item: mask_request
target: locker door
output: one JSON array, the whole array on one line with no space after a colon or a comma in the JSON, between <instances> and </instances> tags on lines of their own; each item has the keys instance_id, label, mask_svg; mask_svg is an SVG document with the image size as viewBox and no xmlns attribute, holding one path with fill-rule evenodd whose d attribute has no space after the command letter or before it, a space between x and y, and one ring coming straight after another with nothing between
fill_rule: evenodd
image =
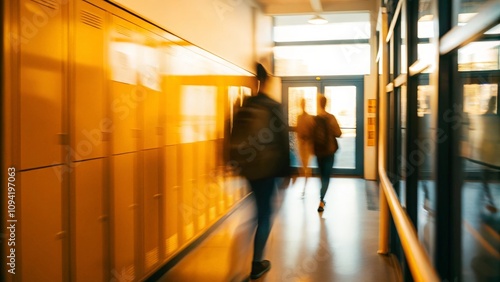
<instances>
[{"instance_id":1,"label":"locker door","mask_svg":"<svg viewBox=\"0 0 500 282\"><path fill-rule=\"evenodd\" d=\"M208 164L206 193L209 200L208 204L209 208L208 212L209 222L212 223L215 219L217 214L216 209L216 204L219 194L219 177L216 164L216 158L215 156L217 152L214 140L209 140L207 144L208 148L207 149L207 158L208 158L207 162Z\"/></svg>"},{"instance_id":2,"label":"locker door","mask_svg":"<svg viewBox=\"0 0 500 282\"><path fill-rule=\"evenodd\" d=\"M136 153L113 156L113 214L112 221L113 225L112 229L113 237L111 240L114 244L114 270L113 275L120 275L116 278L126 279L123 277L135 277L134 256L136 238L135 234L136 224L134 220L137 212L137 203L134 196L135 183L136 179Z\"/></svg>"},{"instance_id":3,"label":"locker door","mask_svg":"<svg viewBox=\"0 0 500 282\"><path fill-rule=\"evenodd\" d=\"M160 127L159 120L160 122L159 112L160 98L161 92L145 88L143 88L147 96L147 97L143 104L144 106L142 131L144 136L143 141L143 149L151 149L158 148L160 144Z\"/></svg>"},{"instance_id":4,"label":"locker door","mask_svg":"<svg viewBox=\"0 0 500 282\"><path fill-rule=\"evenodd\" d=\"M180 95L168 95L168 93L180 93L180 83L179 78L172 76L164 76L162 80L164 100L165 114L166 112L165 121L165 137L166 145L175 145L180 143L181 137L181 131L180 129L181 121L183 122L180 112L181 99ZM167 55L164 57L169 58Z\"/></svg>"},{"instance_id":5,"label":"locker door","mask_svg":"<svg viewBox=\"0 0 500 282\"><path fill-rule=\"evenodd\" d=\"M75 50L74 54L75 58L74 93L74 104L73 108L74 116L74 141L75 159L79 160L95 158L104 156L103 140L105 132L111 131L111 120L107 118L104 111L106 100L104 89L105 80L104 69L104 36L103 27L105 15L104 11L94 6L82 1L77 1L77 15L75 38Z\"/></svg>"},{"instance_id":6,"label":"locker door","mask_svg":"<svg viewBox=\"0 0 500 282\"><path fill-rule=\"evenodd\" d=\"M207 156L206 146L206 141L201 141L195 143L196 160L195 167L194 166L196 178L194 190L194 208L196 212L197 230L200 231L206 227L207 223L208 199L205 188L207 184L206 164Z\"/></svg>"},{"instance_id":7,"label":"locker door","mask_svg":"<svg viewBox=\"0 0 500 282\"><path fill-rule=\"evenodd\" d=\"M159 183L159 149L154 150L148 150L144 151L144 185L143 189L144 193L144 237L145 259L145 270L146 272L152 269L159 261L159 212L160 212L159 205L160 198Z\"/></svg>"},{"instance_id":8,"label":"locker door","mask_svg":"<svg viewBox=\"0 0 500 282\"><path fill-rule=\"evenodd\" d=\"M62 162L61 142L62 124L62 99L64 86L63 82L64 76L63 69L65 61L63 48L65 44L63 21L63 10L67 5L59 5L55 0L39 1L20 0L19 4L20 10L20 37L24 39L22 44L19 44L20 66L20 121L21 165L22 169L58 164Z\"/></svg>"},{"instance_id":9,"label":"locker door","mask_svg":"<svg viewBox=\"0 0 500 282\"><path fill-rule=\"evenodd\" d=\"M165 199L165 224L166 232L165 230L166 240L166 255L167 257L175 252L179 246L178 225L182 221L178 220L179 212L178 206L179 204L179 191L178 166L177 146L166 146L165 184L164 191Z\"/></svg>"},{"instance_id":10,"label":"locker door","mask_svg":"<svg viewBox=\"0 0 500 282\"><path fill-rule=\"evenodd\" d=\"M103 173L104 159L97 159L78 163L75 167L75 184L74 188L75 210L75 234L76 274L75 272L76 281L103 281L104 277L104 244L103 240L104 224L103 192L105 189L104 184Z\"/></svg>"},{"instance_id":11,"label":"locker door","mask_svg":"<svg viewBox=\"0 0 500 282\"><path fill-rule=\"evenodd\" d=\"M215 156L215 162L217 167L221 170L220 174L221 174L218 178L219 181L217 201L216 205L217 209L217 214L219 215L225 212L225 204L226 206L225 197L225 191L231 188L228 183L230 179L231 175L226 175L225 171L226 169L226 164L223 159L224 143L224 139L216 139L216 150L217 154Z\"/></svg>"},{"instance_id":12,"label":"locker door","mask_svg":"<svg viewBox=\"0 0 500 282\"><path fill-rule=\"evenodd\" d=\"M143 148L146 149L158 148L160 144L159 141L160 134L159 130L160 124L160 97L161 93L160 60L160 48L161 38L153 33L143 29L139 29L141 34L141 41L142 43L139 49L139 64L138 68L140 89L143 100L142 104L143 116L142 114L143 122L142 129L144 133Z\"/></svg>"},{"instance_id":13,"label":"locker door","mask_svg":"<svg viewBox=\"0 0 500 282\"><path fill-rule=\"evenodd\" d=\"M17 190L20 191L20 211L21 211L19 223L21 228L18 234L20 240L19 244L21 252L18 258L21 263L21 273L22 281L63 281L62 256L62 247L66 232L62 226L62 207L61 184L56 172L63 168L51 167L49 168L38 169L20 173L20 186L23 188Z\"/></svg>"},{"instance_id":14,"label":"locker door","mask_svg":"<svg viewBox=\"0 0 500 282\"><path fill-rule=\"evenodd\" d=\"M144 99L137 87L138 46L136 42L137 37L136 32L136 27L132 24L118 17L112 16L111 41L109 45L110 51L111 83L111 96L112 94L111 108L113 124L113 153L116 154L131 152L137 150L137 142L140 135L139 124L137 118L137 113L139 105Z\"/></svg>"},{"instance_id":15,"label":"locker door","mask_svg":"<svg viewBox=\"0 0 500 282\"><path fill-rule=\"evenodd\" d=\"M194 218L196 209L193 205L193 193L194 171L194 143L186 143L180 145L181 150L182 154L181 156L182 164L182 185L181 189L182 193L179 209L181 211L180 215L183 226L183 243L190 239L195 235L194 224Z\"/></svg>"}]
</instances>

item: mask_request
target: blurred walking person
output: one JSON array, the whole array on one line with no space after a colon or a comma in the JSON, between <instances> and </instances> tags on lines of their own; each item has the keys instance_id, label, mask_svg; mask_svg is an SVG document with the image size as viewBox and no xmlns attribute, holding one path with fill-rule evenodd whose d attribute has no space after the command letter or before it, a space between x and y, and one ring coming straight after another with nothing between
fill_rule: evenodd
<instances>
[{"instance_id":1,"label":"blurred walking person","mask_svg":"<svg viewBox=\"0 0 500 282\"><path fill-rule=\"evenodd\" d=\"M264 260L264 251L271 229L271 219L273 211L273 198L276 188L277 177L289 178L289 150L288 127L285 121L281 104L271 99L265 91L269 77L265 69L261 64L257 64L257 78L260 84L257 95L247 98L235 117L230 139L230 159L234 167L248 180L255 200L257 225L254 241L252 267L250 278L257 279L269 270L271 266L269 260Z\"/></svg>"},{"instance_id":2,"label":"blurred walking person","mask_svg":"<svg viewBox=\"0 0 500 282\"><path fill-rule=\"evenodd\" d=\"M314 125L314 117L306 112L306 100L301 97L300 104L302 112L297 119L297 128L298 152L301 164L300 176L304 177L305 181L303 189L302 196L304 196L305 192L305 188L307 184L307 180L311 175L311 169L309 165L310 158L313 153L312 140L312 132Z\"/></svg>"},{"instance_id":3,"label":"blurred walking person","mask_svg":"<svg viewBox=\"0 0 500 282\"><path fill-rule=\"evenodd\" d=\"M328 189L329 184L334 161L334 155L339 147L336 138L341 136L342 133L339 125L334 115L326 112L327 97L321 95L318 100L319 105L318 110L318 115L314 118L315 122L314 128L313 141L314 152L317 158L318 166L321 180L320 201L318 208L318 212L323 212L326 203L324 199Z\"/></svg>"}]
</instances>

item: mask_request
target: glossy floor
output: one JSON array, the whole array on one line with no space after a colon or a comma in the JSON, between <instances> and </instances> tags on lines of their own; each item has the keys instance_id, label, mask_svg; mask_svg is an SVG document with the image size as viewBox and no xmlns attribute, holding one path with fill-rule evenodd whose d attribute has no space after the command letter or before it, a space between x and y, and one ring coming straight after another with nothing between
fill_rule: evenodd
<instances>
[{"instance_id":1,"label":"glossy floor","mask_svg":"<svg viewBox=\"0 0 500 282\"><path fill-rule=\"evenodd\" d=\"M319 178L308 179L307 184L304 178L298 178L287 189L278 191L276 199L276 206L274 223L267 245L265 258L271 261L271 270L256 281L388 281L397 281L397 269L391 257L377 255L378 235L378 188L371 182L362 179L344 178L333 178L325 199L327 204L323 213L316 212L319 200ZM253 211L253 200L250 195L212 234L162 277L161 281L173 281L177 282L188 281L247 281L250 270L254 227L252 219Z\"/></svg>"}]
</instances>

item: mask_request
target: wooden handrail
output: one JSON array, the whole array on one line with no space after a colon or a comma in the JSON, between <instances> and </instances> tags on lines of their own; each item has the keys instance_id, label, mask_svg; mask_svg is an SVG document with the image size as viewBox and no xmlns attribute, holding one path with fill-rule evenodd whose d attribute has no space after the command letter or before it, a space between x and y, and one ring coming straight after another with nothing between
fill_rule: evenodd
<instances>
[{"instance_id":1,"label":"wooden handrail","mask_svg":"<svg viewBox=\"0 0 500 282\"><path fill-rule=\"evenodd\" d=\"M430 282L439 282L440 280L425 251L419 241L417 235L415 228L400 204L397 196L385 170L383 157L379 156L379 175L382 189L390 209L408 264L413 277L415 281Z\"/></svg>"}]
</instances>

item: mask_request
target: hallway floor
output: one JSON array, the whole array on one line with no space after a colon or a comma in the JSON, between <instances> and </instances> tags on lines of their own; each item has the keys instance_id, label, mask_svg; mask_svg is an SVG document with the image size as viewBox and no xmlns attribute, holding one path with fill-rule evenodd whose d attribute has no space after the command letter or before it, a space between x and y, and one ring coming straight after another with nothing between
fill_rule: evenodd
<instances>
[{"instance_id":1,"label":"hallway floor","mask_svg":"<svg viewBox=\"0 0 500 282\"><path fill-rule=\"evenodd\" d=\"M333 178L325 199L326 205L323 214L316 211L319 200L319 178L309 178L306 185L305 178L297 178L289 188L278 192L276 199L276 215L271 233L267 245L265 258L271 260L271 270L256 281L369 281L386 282L397 281L397 266L390 257L377 254L378 238L378 187L374 182L351 178ZM191 281L229 281L233 282L248 281L250 270L254 227L252 218L253 210L253 199L251 194L212 234L164 275L160 280L176 282Z\"/></svg>"}]
</instances>

